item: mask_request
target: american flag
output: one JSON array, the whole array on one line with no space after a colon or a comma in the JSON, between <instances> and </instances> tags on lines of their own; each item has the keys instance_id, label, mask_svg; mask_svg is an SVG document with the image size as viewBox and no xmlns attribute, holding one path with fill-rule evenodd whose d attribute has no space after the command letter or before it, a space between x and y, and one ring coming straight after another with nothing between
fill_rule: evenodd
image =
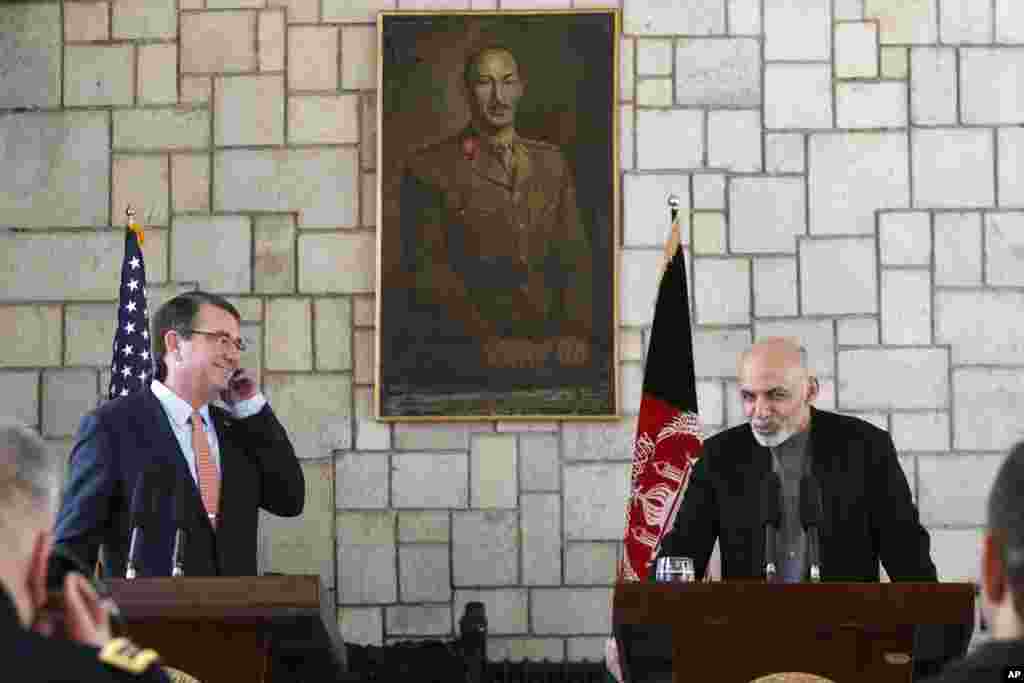
<instances>
[{"instance_id":1,"label":"american flag","mask_svg":"<svg viewBox=\"0 0 1024 683\"><path fill-rule=\"evenodd\" d=\"M142 228L134 222L134 214L129 210L129 224L126 228L124 254L120 282L117 327L114 334L110 384L108 394L109 398L124 396L148 386L153 374L153 363L151 355L145 267L140 244L143 240Z\"/></svg>"}]
</instances>

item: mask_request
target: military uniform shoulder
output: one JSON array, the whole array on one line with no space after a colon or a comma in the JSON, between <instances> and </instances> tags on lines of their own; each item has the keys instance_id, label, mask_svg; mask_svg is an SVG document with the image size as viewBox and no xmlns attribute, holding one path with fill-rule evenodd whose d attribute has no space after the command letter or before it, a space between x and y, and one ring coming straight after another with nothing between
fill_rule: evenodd
<instances>
[{"instance_id":1,"label":"military uniform shoulder","mask_svg":"<svg viewBox=\"0 0 1024 683\"><path fill-rule=\"evenodd\" d=\"M152 650L139 650L135 653L125 652L121 643L124 639L116 639L101 650L64 639L44 637L40 635L9 624L4 624L2 630L7 650L15 652L19 662L19 670L26 674L26 680L74 680L86 683L112 683L124 681L168 681L158 664L158 658ZM122 658L113 660L109 657L108 650L122 653Z\"/></svg>"},{"instance_id":2,"label":"military uniform shoulder","mask_svg":"<svg viewBox=\"0 0 1024 683\"><path fill-rule=\"evenodd\" d=\"M541 140L526 138L519 138L518 141L531 149L544 150L559 153L561 153L561 149L559 146L549 142Z\"/></svg>"}]
</instances>

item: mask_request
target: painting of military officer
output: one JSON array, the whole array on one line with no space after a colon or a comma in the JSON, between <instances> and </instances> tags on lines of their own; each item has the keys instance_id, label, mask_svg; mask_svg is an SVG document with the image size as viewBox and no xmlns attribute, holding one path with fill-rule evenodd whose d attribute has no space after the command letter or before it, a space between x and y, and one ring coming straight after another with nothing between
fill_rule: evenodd
<instances>
[{"instance_id":1,"label":"painting of military officer","mask_svg":"<svg viewBox=\"0 0 1024 683\"><path fill-rule=\"evenodd\" d=\"M530 82L519 58L524 46L495 41L493 34L465 41L463 61L459 64L460 88L468 116L455 132L417 144L411 139L403 154L395 153L394 193L398 210L385 214L384 230L392 232L401 284L382 295L381 414L387 416L526 416L614 414L610 327L612 294L595 297L595 289L609 288L613 279L607 234L594 235L593 210L581 210L577 180L578 164L563 149L558 136L523 132L518 124L521 105L529 99ZM615 194L610 186L598 189L603 203ZM605 249L595 274L595 244Z\"/></svg>"}]
</instances>

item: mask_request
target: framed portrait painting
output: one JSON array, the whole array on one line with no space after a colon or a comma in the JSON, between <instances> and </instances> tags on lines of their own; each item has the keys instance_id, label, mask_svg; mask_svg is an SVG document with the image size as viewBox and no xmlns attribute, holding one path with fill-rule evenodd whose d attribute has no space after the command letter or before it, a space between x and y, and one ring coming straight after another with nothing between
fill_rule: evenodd
<instances>
[{"instance_id":1,"label":"framed portrait painting","mask_svg":"<svg viewBox=\"0 0 1024 683\"><path fill-rule=\"evenodd\" d=\"M617 413L616 326L616 246L618 204L617 93L618 12L612 9L532 12L383 12L379 15L378 164L378 240L376 410L382 420L507 419L612 419Z\"/></svg>"}]
</instances>

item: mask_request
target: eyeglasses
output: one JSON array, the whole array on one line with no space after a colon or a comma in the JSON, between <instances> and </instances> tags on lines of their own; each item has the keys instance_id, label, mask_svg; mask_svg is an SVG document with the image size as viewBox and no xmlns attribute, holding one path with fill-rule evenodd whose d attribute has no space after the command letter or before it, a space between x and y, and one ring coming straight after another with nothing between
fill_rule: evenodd
<instances>
[{"instance_id":1,"label":"eyeglasses","mask_svg":"<svg viewBox=\"0 0 1024 683\"><path fill-rule=\"evenodd\" d=\"M187 332L194 334L198 334L215 338L222 349L226 349L230 346L240 352L245 352L248 347L248 342L243 338L235 338L226 332L216 332L194 329L188 329Z\"/></svg>"}]
</instances>

